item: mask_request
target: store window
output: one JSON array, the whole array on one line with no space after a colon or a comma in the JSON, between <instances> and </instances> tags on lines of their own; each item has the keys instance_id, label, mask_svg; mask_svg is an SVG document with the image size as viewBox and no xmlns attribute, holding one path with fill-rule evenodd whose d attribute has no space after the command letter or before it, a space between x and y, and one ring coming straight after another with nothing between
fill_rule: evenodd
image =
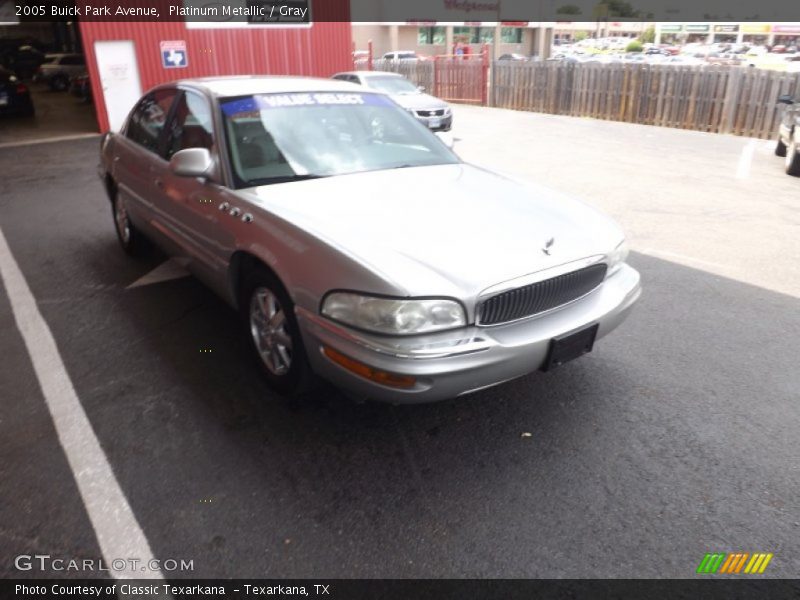
<instances>
[{"instance_id":1,"label":"store window","mask_svg":"<svg viewBox=\"0 0 800 600\"><path fill-rule=\"evenodd\" d=\"M446 42L446 32L444 27L430 26L432 27L420 27L418 30L418 45L444 45Z\"/></svg>"},{"instance_id":2,"label":"store window","mask_svg":"<svg viewBox=\"0 0 800 600\"><path fill-rule=\"evenodd\" d=\"M485 43L490 44L494 44L494 28L490 27L454 27L453 30L454 41L458 43L480 44Z\"/></svg>"},{"instance_id":3,"label":"store window","mask_svg":"<svg viewBox=\"0 0 800 600\"><path fill-rule=\"evenodd\" d=\"M518 44L522 43L523 29L518 27L501 27L501 39L502 43L509 43Z\"/></svg>"}]
</instances>

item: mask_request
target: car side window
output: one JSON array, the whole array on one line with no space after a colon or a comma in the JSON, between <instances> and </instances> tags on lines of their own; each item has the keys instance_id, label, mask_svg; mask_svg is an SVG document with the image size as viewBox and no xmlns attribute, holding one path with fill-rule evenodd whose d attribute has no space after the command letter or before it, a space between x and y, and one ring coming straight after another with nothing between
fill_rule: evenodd
<instances>
[{"instance_id":1,"label":"car side window","mask_svg":"<svg viewBox=\"0 0 800 600\"><path fill-rule=\"evenodd\" d=\"M125 135L134 142L152 152L156 153L159 149L159 141L171 106L177 92L173 90L159 90L149 94L142 99L132 114Z\"/></svg>"},{"instance_id":2,"label":"car side window","mask_svg":"<svg viewBox=\"0 0 800 600\"><path fill-rule=\"evenodd\" d=\"M178 151L189 148L203 148L213 151L214 141L212 113L206 98L196 93L185 91L177 102L173 116L168 126L167 141L164 157L168 160Z\"/></svg>"}]
</instances>

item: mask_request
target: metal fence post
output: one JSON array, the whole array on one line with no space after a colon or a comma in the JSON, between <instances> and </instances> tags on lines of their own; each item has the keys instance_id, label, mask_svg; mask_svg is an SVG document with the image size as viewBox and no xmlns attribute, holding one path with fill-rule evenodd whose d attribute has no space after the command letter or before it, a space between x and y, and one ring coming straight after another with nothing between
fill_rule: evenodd
<instances>
[{"instance_id":1,"label":"metal fence post","mask_svg":"<svg viewBox=\"0 0 800 600\"><path fill-rule=\"evenodd\" d=\"M368 70L371 71L373 70L373 43L371 39L369 39L368 42Z\"/></svg>"}]
</instances>

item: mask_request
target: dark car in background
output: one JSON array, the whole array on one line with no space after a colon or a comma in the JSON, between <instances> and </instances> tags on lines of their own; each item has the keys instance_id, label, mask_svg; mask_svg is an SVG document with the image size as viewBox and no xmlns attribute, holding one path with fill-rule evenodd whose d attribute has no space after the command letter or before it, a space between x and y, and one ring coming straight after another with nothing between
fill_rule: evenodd
<instances>
[{"instance_id":1,"label":"dark car in background","mask_svg":"<svg viewBox=\"0 0 800 600\"><path fill-rule=\"evenodd\" d=\"M0 66L0 115L16 115L26 117L32 117L35 113L34 107L28 87L15 76L12 72Z\"/></svg>"},{"instance_id":2,"label":"dark car in background","mask_svg":"<svg viewBox=\"0 0 800 600\"><path fill-rule=\"evenodd\" d=\"M85 102L92 102L90 81L88 73L84 73L74 76L70 79L70 93Z\"/></svg>"},{"instance_id":3,"label":"dark car in background","mask_svg":"<svg viewBox=\"0 0 800 600\"><path fill-rule=\"evenodd\" d=\"M31 79L45 59L45 54L32 45L23 45L13 48L9 48L4 51L1 62L7 68L15 74L21 80Z\"/></svg>"},{"instance_id":4,"label":"dark car in background","mask_svg":"<svg viewBox=\"0 0 800 600\"><path fill-rule=\"evenodd\" d=\"M64 91L69 88L71 77L85 72L86 66L84 57L80 54L65 54L48 54L34 76L34 81L38 83L45 83L54 91Z\"/></svg>"},{"instance_id":5,"label":"dark car in background","mask_svg":"<svg viewBox=\"0 0 800 600\"><path fill-rule=\"evenodd\" d=\"M777 144L775 150L776 155L785 158L785 173L795 176L800 176L800 98L796 98L791 95L787 94L779 97L778 102L786 105L779 127Z\"/></svg>"}]
</instances>

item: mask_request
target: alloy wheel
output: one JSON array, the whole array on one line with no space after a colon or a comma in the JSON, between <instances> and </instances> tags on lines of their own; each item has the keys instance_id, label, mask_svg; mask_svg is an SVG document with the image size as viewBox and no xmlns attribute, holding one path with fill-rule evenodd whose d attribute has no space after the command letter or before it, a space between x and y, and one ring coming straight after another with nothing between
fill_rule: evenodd
<instances>
[{"instance_id":1,"label":"alloy wheel","mask_svg":"<svg viewBox=\"0 0 800 600\"><path fill-rule=\"evenodd\" d=\"M286 314L277 297L272 291L265 287L257 287L252 293L249 310L249 320L251 336L261 359L269 372L277 376L285 375L292 367L292 339L287 328Z\"/></svg>"}]
</instances>

